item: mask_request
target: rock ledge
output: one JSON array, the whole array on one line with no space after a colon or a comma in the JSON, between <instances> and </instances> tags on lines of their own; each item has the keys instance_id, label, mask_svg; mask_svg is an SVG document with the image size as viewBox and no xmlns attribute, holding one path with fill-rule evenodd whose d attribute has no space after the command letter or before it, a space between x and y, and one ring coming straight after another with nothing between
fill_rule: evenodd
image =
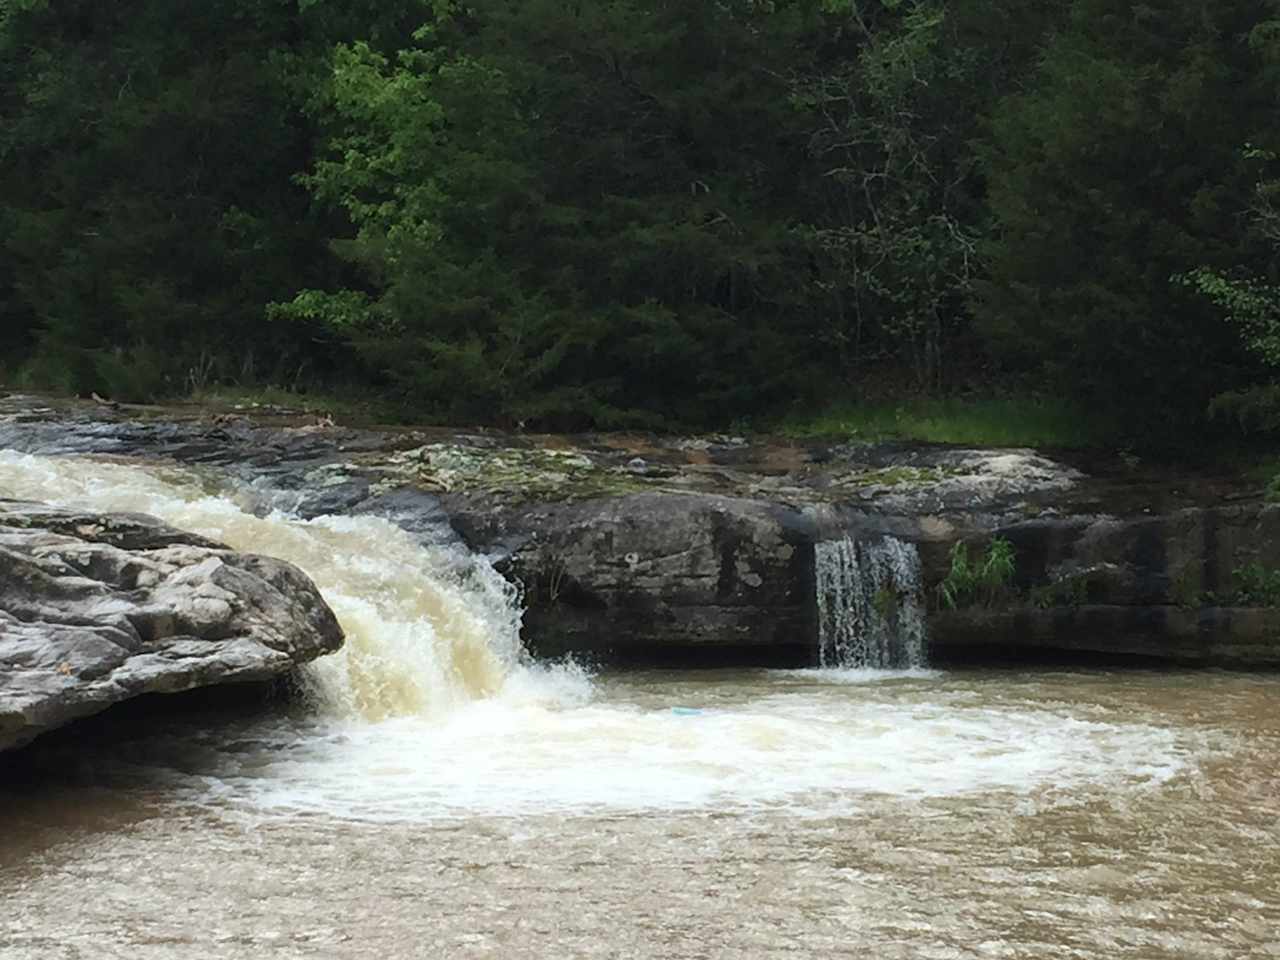
<instances>
[{"instance_id":1,"label":"rock ledge","mask_svg":"<svg viewBox=\"0 0 1280 960\"><path fill-rule=\"evenodd\" d=\"M344 634L310 578L288 563L266 557L237 553L218 543L171 528L148 516L133 514L98 514L53 508L29 502L0 500L0 751L21 745L44 732L145 693L170 693L218 683L266 680L340 647Z\"/></svg>"}]
</instances>

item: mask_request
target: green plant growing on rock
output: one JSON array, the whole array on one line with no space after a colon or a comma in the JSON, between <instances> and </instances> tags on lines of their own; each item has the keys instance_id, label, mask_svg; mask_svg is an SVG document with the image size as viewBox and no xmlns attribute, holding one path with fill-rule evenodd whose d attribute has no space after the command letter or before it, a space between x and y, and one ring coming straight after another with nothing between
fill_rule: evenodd
<instances>
[{"instance_id":1,"label":"green plant growing on rock","mask_svg":"<svg viewBox=\"0 0 1280 960\"><path fill-rule=\"evenodd\" d=\"M899 596L894 587L886 584L878 589L873 599L874 608L881 618L887 621L892 619L897 611L899 604Z\"/></svg>"},{"instance_id":2,"label":"green plant growing on rock","mask_svg":"<svg viewBox=\"0 0 1280 960\"><path fill-rule=\"evenodd\" d=\"M1251 563L1236 568L1233 572L1233 591L1229 599L1233 605L1244 606L1260 606L1267 607L1280 606L1280 569L1264 567L1261 563Z\"/></svg>"},{"instance_id":3,"label":"green plant growing on rock","mask_svg":"<svg viewBox=\"0 0 1280 960\"><path fill-rule=\"evenodd\" d=\"M1202 590L1202 581L1198 565L1187 565L1172 580L1170 593L1176 604L1185 609L1192 609L1206 605L1212 600L1212 593Z\"/></svg>"},{"instance_id":4,"label":"green plant growing on rock","mask_svg":"<svg viewBox=\"0 0 1280 960\"><path fill-rule=\"evenodd\" d=\"M949 609L979 605L989 607L995 604L1007 593L1016 568L1016 558L1013 546L1008 540L997 536L991 540L980 560L971 560L967 543L959 541L953 546L950 554L951 566L947 576L937 587L938 596L943 606Z\"/></svg>"},{"instance_id":5,"label":"green plant growing on rock","mask_svg":"<svg viewBox=\"0 0 1280 960\"><path fill-rule=\"evenodd\" d=\"M1087 574L1078 574L1036 587L1029 591L1028 598L1036 608L1044 610L1060 607L1080 607L1088 601L1089 581Z\"/></svg>"}]
</instances>

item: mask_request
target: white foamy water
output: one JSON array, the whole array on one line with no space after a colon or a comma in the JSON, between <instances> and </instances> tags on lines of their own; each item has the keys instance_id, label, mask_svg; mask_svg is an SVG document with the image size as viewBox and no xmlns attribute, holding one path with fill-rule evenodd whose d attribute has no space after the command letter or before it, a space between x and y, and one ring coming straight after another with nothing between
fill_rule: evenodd
<instances>
[{"instance_id":1,"label":"white foamy water","mask_svg":"<svg viewBox=\"0 0 1280 960\"><path fill-rule=\"evenodd\" d=\"M815 543L815 587L821 664L825 667L881 670L891 668L921 669L925 660L925 615L920 575L921 565L916 546L888 536L862 543L850 537Z\"/></svg>"},{"instance_id":2,"label":"white foamy water","mask_svg":"<svg viewBox=\"0 0 1280 960\"><path fill-rule=\"evenodd\" d=\"M515 590L479 558L463 565L445 549L424 549L396 525L380 518L327 516L304 522L277 512L259 518L248 508L257 497L237 498L234 488L208 490L200 475L172 467L156 470L91 460L29 456L0 451L0 494L92 510L141 512L247 552L263 553L290 561L309 573L340 620L347 637L343 650L306 668L313 692L326 713L373 721L395 716L442 716L471 699L497 695L520 668L519 611Z\"/></svg>"},{"instance_id":3,"label":"white foamy water","mask_svg":"<svg viewBox=\"0 0 1280 960\"><path fill-rule=\"evenodd\" d=\"M396 718L377 725L275 729L261 726L246 739L213 746L200 763L203 779L174 782L202 802L275 813L318 814L370 821L410 821L476 815L523 815L550 812L590 814L652 810L784 810L804 817L856 814L874 794L926 799L998 790L1024 794L1086 782L1110 781L1119 787L1163 783L1184 765L1176 737L1156 728L1083 721L1049 713L1034 715L1008 709L964 709L923 689L901 689L898 694L851 698L835 688L767 695L748 703L667 707L634 688L601 702L568 707L532 702L520 707L503 697L469 705L432 727L415 718Z\"/></svg>"},{"instance_id":4,"label":"white foamy water","mask_svg":"<svg viewBox=\"0 0 1280 960\"><path fill-rule=\"evenodd\" d=\"M946 797L993 791L1029 794L1103 782L1126 790L1163 783L1186 765L1190 742L1155 724L1084 718L1041 704L986 704L952 688L945 675L923 671L798 671L751 675L751 679L697 684L656 675L594 681L575 666L532 665L521 653L515 592L482 561L423 546L386 521L371 518L254 516L228 487L203 486L195 474L84 460L42 458L0 452L0 494L95 509L141 511L239 548L289 559L312 575L348 632L346 650L308 668L316 695L312 713L202 731L195 728L129 743L102 760L114 781L161 783L189 802L270 817L319 814L351 820L412 822L477 815L578 814L654 810L783 810L807 817L857 812L870 797Z\"/></svg>"}]
</instances>

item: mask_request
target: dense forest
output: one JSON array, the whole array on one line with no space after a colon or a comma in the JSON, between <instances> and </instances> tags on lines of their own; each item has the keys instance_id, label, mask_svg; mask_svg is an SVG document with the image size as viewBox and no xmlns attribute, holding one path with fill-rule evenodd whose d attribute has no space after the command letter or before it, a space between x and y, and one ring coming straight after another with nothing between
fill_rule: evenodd
<instances>
[{"instance_id":1,"label":"dense forest","mask_svg":"<svg viewBox=\"0 0 1280 960\"><path fill-rule=\"evenodd\" d=\"M224 384L381 395L420 418L552 427L709 426L864 398L1009 392L1067 398L1086 410L1121 410L1135 438L1280 427L1280 79L1280 0L570 0L117 0L0 0L0 378L19 385L127 399L169 398Z\"/></svg>"}]
</instances>

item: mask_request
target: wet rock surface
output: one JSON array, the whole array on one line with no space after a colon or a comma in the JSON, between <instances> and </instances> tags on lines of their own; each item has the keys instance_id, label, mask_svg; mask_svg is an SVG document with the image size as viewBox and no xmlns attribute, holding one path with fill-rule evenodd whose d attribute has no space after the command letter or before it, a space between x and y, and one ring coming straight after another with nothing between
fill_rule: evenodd
<instances>
[{"instance_id":1,"label":"wet rock surface","mask_svg":"<svg viewBox=\"0 0 1280 960\"><path fill-rule=\"evenodd\" d=\"M778 503L713 495L647 492L562 504L538 504L499 514L476 511L464 502L449 501L449 509L467 540L499 551L500 567L524 585L527 635L541 654L589 651L636 657L656 648L768 648L777 655L806 661L813 648L812 518L799 509Z\"/></svg>"},{"instance_id":2,"label":"wet rock surface","mask_svg":"<svg viewBox=\"0 0 1280 960\"><path fill-rule=\"evenodd\" d=\"M1003 649L1117 649L1153 658L1208 663L1280 664L1265 616L1224 614L1232 572L1246 562L1280 565L1280 514L1227 477L1168 475L1123 457L1087 469L1028 449L989 450L895 443L839 444L718 436L686 438L632 434L553 436L433 429L348 427L296 411L121 408L13 397L0 400L0 448L50 454L106 455L201 466L251 484L262 510L281 509L306 517L332 513L386 516L428 544L463 540L524 587L526 637L536 652L611 655L676 650L767 652L793 663L815 656L814 544L825 539L892 536L917 544L930 597L949 569L951 546L962 539L979 551L995 535L1012 541L1018 558L1015 583L998 610L934 611L932 635L939 649Z\"/></svg>"},{"instance_id":3,"label":"wet rock surface","mask_svg":"<svg viewBox=\"0 0 1280 960\"><path fill-rule=\"evenodd\" d=\"M342 644L342 629L310 580L299 569L279 560L237 552L141 515L88 513L0 499L0 751L20 745L44 732L141 694L178 692L206 685L271 679Z\"/></svg>"},{"instance_id":4,"label":"wet rock surface","mask_svg":"<svg viewBox=\"0 0 1280 960\"><path fill-rule=\"evenodd\" d=\"M705 494L794 505L841 504L887 512L983 511L992 515L1015 517L1038 506L1065 503L1084 476L1076 469L1028 450L985 450L898 444L839 444L717 436L689 438L631 434L540 435L405 428L386 429L337 426L327 419L274 410L211 414L188 408L110 408L79 402L12 396L0 399L0 447L32 453L141 457L223 467L281 492L281 502L306 515L349 510L371 496L405 488L440 495L458 495L499 508L539 502L572 502L638 493Z\"/></svg>"}]
</instances>

